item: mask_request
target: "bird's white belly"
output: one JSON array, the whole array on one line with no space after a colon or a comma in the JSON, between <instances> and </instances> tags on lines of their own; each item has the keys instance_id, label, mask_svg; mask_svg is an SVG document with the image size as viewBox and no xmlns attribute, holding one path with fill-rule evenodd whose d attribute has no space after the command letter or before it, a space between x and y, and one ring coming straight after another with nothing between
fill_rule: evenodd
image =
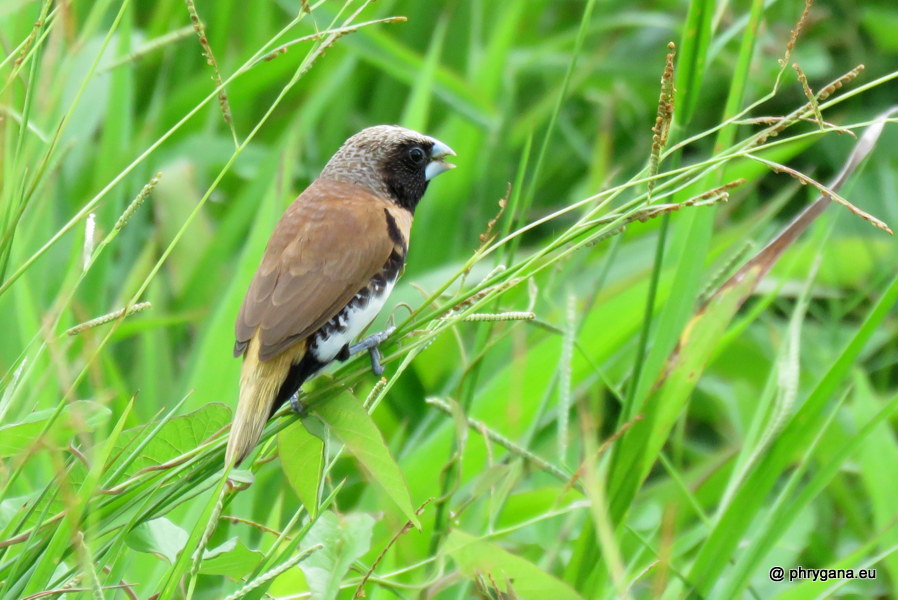
<instances>
[{"instance_id":1,"label":"bird's white belly","mask_svg":"<svg viewBox=\"0 0 898 600\"><path fill-rule=\"evenodd\" d=\"M334 360L344 346L352 343L371 322L375 319L386 302L395 284L395 280L389 282L377 293L372 293L366 301L358 302L358 295L354 298L344 310L317 333L311 347L311 351L317 360L325 364Z\"/></svg>"}]
</instances>

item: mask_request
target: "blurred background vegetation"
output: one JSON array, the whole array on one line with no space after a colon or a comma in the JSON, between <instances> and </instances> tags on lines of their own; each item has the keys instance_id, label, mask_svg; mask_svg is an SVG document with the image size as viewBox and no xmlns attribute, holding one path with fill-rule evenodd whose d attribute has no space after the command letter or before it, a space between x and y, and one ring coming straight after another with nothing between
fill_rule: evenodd
<instances>
[{"instance_id":1,"label":"blurred background vegetation","mask_svg":"<svg viewBox=\"0 0 898 600\"><path fill-rule=\"evenodd\" d=\"M834 204L786 252L733 318L719 316L697 350L684 333L697 308L739 267L817 196L819 191L746 156L720 156L771 123L745 119L787 115L808 101L791 63L799 64L814 92L862 63L865 68L822 113L826 122L858 133L897 99L898 8L892 0L833 0L812 6L788 62L779 64L805 7L802 1L665 0L623 3L576 0L321 0L4 1L0 6L0 178L0 597L35 598L46 589L67 597L351 597L370 568L364 591L370 598L898 597L898 447L893 410L898 399L898 321L895 311L898 246L893 238ZM307 385L325 401L350 391L367 405L401 476L383 453L371 472L353 438L314 431L328 440L322 489L307 497L321 472L297 424L279 442L302 460L275 460L274 437L234 479L250 486L220 498L222 430L236 401L239 362L231 357L235 314L277 218L349 135L378 123L397 123L437 137L455 149L459 168L433 182L415 217L409 264L392 298L399 307L378 319L403 325L387 348L387 389L376 388L362 358ZM857 140L845 131L822 131L810 109L762 155L825 183L839 172ZM840 194L893 227L898 223L898 127L887 124L877 146ZM669 41L677 43L673 126L653 199L645 179ZM774 567L876 568L873 581L771 582L767 572ZM620 226L648 201L675 204L741 177L726 201ZM139 302L152 307L70 336L66 329ZM472 305L478 313L533 312L489 321L451 320ZM654 385L686 363L680 389ZM395 539L415 508L428 501L415 528ZM728 119L775 89L777 93L736 122ZM680 168L689 178L682 187L662 187Z\"/></svg>"}]
</instances>

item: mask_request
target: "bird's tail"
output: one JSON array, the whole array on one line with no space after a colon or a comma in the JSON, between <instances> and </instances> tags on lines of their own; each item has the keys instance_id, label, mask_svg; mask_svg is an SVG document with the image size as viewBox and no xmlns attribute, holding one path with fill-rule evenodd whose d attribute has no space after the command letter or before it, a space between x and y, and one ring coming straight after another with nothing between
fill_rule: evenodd
<instances>
[{"instance_id":1,"label":"bird's tail","mask_svg":"<svg viewBox=\"0 0 898 600\"><path fill-rule=\"evenodd\" d=\"M226 452L226 464L238 465L247 456L257 443L269 418L276 396L289 371L293 353L287 352L264 362L258 360L259 352L258 335L254 335L245 353L241 371L239 400L231 429Z\"/></svg>"}]
</instances>

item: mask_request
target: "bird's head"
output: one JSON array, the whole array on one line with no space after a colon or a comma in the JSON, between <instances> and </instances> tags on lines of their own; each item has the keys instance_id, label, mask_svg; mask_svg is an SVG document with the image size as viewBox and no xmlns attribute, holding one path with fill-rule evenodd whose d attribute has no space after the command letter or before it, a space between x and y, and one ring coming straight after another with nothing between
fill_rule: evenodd
<instances>
[{"instance_id":1,"label":"bird's head","mask_svg":"<svg viewBox=\"0 0 898 600\"><path fill-rule=\"evenodd\" d=\"M412 212L424 194L431 179L455 166L442 160L446 157L455 155L451 148L438 140L412 130L393 125L380 125L367 128L350 137L328 162L321 174L321 178L359 185L393 201Z\"/></svg>"}]
</instances>

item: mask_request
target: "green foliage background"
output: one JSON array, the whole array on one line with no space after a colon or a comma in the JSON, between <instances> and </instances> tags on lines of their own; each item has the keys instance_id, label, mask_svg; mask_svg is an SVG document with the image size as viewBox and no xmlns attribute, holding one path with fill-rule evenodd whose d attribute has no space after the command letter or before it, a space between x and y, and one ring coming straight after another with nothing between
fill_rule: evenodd
<instances>
[{"instance_id":1,"label":"green foliage background","mask_svg":"<svg viewBox=\"0 0 898 600\"><path fill-rule=\"evenodd\" d=\"M737 598L898 597L898 442L893 414L898 398L898 246L893 238L835 204L792 244L760 284L721 285L820 192L756 159L773 160L825 184L841 169L851 151L859 134L898 98L894 1L829 1L812 8L790 57L780 64L804 6L799 0L607 2L570 0L216 1L4 1L0 6L0 332L0 597L185 597L351 598L362 580L368 598ZM273 421L267 441L225 489L221 470L224 434L236 396L239 362L231 357L233 320L275 222L349 134L377 123L397 123L437 137L456 149L458 168L433 182L416 215L408 267L377 327L392 319L400 328L385 348L387 384L375 387L364 356L332 370L307 387L312 416ZM898 127L887 123L877 146L839 193L892 226L898 225ZM677 43L673 126L657 175L648 165L668 41ZM809 106L785 129L748 118L785 116L808 102L791 63L799 64L815 92L863 62L865 70L822 105L823 129ZM872 581L770 581L772 567L876 568ZM139 302L152 307L69 336L66 329ZM689 199L741 178L728 197L680 206ZM223 79L229 122L224 117L216 77Z\"/></svg>"}]
</instances>

